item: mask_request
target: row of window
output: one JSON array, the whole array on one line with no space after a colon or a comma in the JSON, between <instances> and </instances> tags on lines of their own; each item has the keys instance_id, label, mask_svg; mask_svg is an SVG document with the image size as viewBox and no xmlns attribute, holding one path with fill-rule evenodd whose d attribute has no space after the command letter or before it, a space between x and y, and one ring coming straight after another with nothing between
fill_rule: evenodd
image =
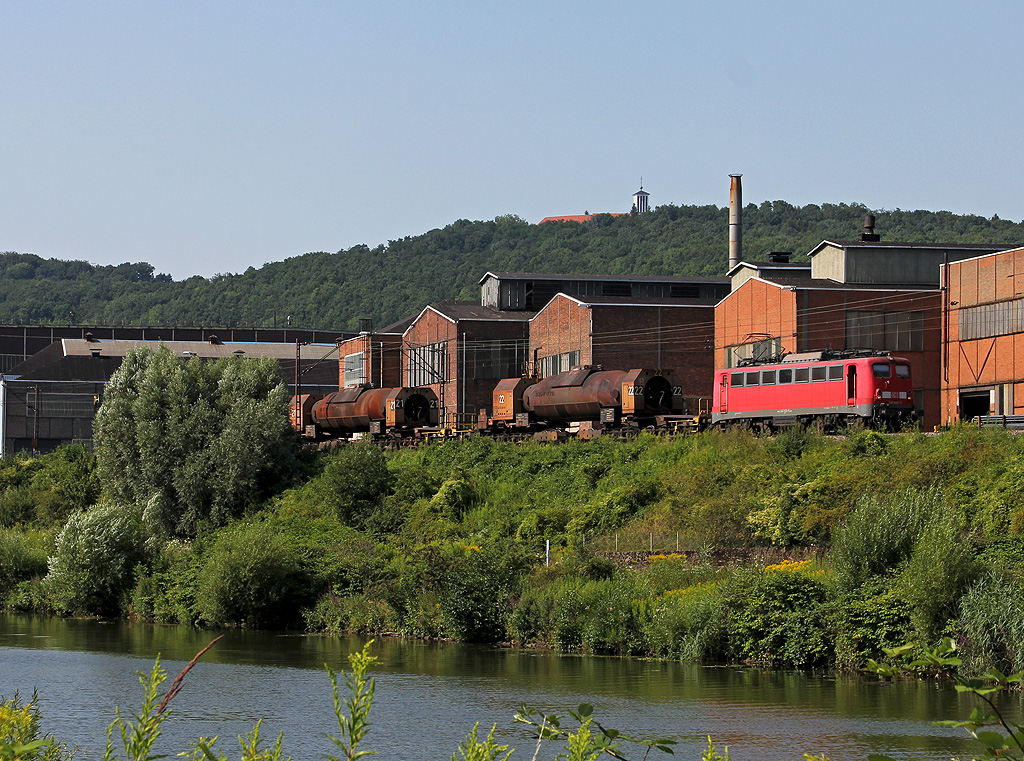
<instances>
[{"instance_id":1,"label":"row of window","mask_svg":"<svg viewBox=\"0 0 1024 761\"><path fill-rule=\"evenodd\" d=\"M959 340L972 340L1024 332L1024 299L1014 299L1014 300L979 306L961 308L958 314L959 332Z\"/></svg>"},{"instance_id":2,"label":"row of window","mask_svg":"<svg viewBox=\"0 0 1024 761\"><path fill-rule=\"evenodd\" d=\"M869 349L881 351L922 351L924 334L924 311L887 312L850 310L846 314L846 347L853 349Z\"/></svg>"},{"instance_id":3,"label":"row of window","mask_svg":"<svg viewBox=\"0 0 1024 761\"><path fill-rule=\"evenodd\" d=\"M845 347L851 349L863 349L892 352L909 351L922 351L924 342L924 311L891 312L851 310L845 314ZM766 337L747 343L728 347L726 361L728 367L737 367L742 360L765 360L782 352L781 338L776 337ZM982 320L982 316L975 318L969 315L965 318L963 314L971 310L961 310L961 339L965 336L965 325L970 325L973 319ZM1022 300L1019 319L1020 329L1024 331L1024 300ZM1009 325L1012 321L1004 317L1003 322Z\"/></svg>"},{"instance_id":4,"label":"row of window","mask_svg":"<svg viewBox=\"0 0 1024 761\"><path fill-rule=\"evenodd\" d=\"M843 381L845 365L840 364L755 371L735 372L730 374L730 387L774 385L795 383ZM895 376L899 378L910 378L910 367L905 364L890 364L885 361L872 364L872 374L875 378L884 379L892 377L895 367Z\"/></svg>"},{"instance_id":5,"label":"row of window","mask_svg":"<svg viewBox=\"0 0 1024 761\"><path fill-rule=\"evenodd\" d=\"M730 382L731 387L785 384L825 381L841 381L844 376L844 365L830 365L776 370L770 370L739 372L731 373Z\"/></svg>"},{"instance_id":6,"label":"row of window","mask_svg":"<svg viewBox=\"0 0 1024 761\"><path fill-rule=\"evenodd\" d=\"M538 369L540 377L548 377L563 372L565 372L580 364L580 353L579 350L550 356L539 359L538 364Z\"/></svg>"},{"instance_id":7,"label":"row of window","mask_svg":"<svg viewBox=\"0 0 1024 761\"><path fill-rule=\"evenodd\" d=\"M460 344L458 360L460 372L468 379L496 379L518 377L523 374L529 354L529 339L498 339L486 341L473 341L465 345ZM408 349L408 381L410 386L423 386L447 381L447 342L437 343ZM349 365L346 359L346 372Z\"/></svg>"}]
</instances>

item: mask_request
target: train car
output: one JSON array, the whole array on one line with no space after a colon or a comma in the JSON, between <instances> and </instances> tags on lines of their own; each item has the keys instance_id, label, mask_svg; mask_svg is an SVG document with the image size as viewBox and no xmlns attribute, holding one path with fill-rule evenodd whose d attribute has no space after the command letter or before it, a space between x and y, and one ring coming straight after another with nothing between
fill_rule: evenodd
<instances>
[{"instance_id":1,"label":"train car","mask_svg":"<svg viewBox=\"0 0 1024 761\"><path fill-rule=\"evenodd\" d=\"M825 352L786 355L778 362L754 364L716 371L711 416L711 424L721 427L738 424L767 429L796 424L818 424L830 428L858 421L868 425L897 428L916 419L916 415L910 366L906 359L876 352Z\"/></svg>"},{"instance_id":2,"label":"train car","mask_svg":"<svg viewBox=\"0 0 1024 761\"><path fill-rule=\"evenodd\" d=\"M336 439L351 439L363 435L387 438L406 438L414 436L422 429L437 426L439 418L438 399L430 388L376 388L368 383L344 388L325 396L303 395L293 398L290 411L292 426L308 440L317 441Z\"/></svg>"},{"instance_id":3,"label":"train car","mask_svg":"<svg viewBox=\"0 0 1024 761\"><path fill-rule=\"evenodd\" d=\"M510 430L564 429L572 427L585 437L607 429L635 429L655 424L658 419L681 414L683 405L681 389L673 384L670 371L636 369L630 370L604 370L601 366L584 365L543 379L517 378L500 380L493 393L493 414L488 423L491 428Z\"/></svg>"}]
</instances>

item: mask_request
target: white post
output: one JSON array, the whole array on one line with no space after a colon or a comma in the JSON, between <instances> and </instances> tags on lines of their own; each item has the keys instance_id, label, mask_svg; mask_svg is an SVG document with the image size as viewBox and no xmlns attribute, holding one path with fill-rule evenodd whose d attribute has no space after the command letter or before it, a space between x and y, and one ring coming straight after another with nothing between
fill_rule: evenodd
<instances>
[{"instance_id":1,"label":"white post","mask_svg":"<svg viewBox=\"0 0 1024 761\"><path fill-rule=\"evenodd\" d=\"M545 563L546 566L550 566L550 539L546 540Z\"/></svg>"}]
</instances>

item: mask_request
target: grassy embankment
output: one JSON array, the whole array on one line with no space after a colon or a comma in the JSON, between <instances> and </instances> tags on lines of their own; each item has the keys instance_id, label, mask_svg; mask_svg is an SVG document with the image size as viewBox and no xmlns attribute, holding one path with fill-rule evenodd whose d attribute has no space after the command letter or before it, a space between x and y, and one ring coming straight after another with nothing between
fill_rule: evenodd
<instances>
[{"instance_id":1,"label":"grassy embankment","mask_svg":"<svg viewBox=\"0 0 1024 761\"><path fill-rule=\"evenodd\" d=\"M755 661L784 666L848 666L898 643L950 635L962 642L977 668L990 663L1011 671L1024 667L1024 439L1001 432L960 428L939 436L858 434L839 441L795 430L770 439L712 433L674 439L599 440L554 446L501 444L479 439L390 453L359 445L311 461L302 481L223 528L202 528L194 541L167 540L147 529L145 509L93 505L99 494L89 455L71 450L38 459L9 461L0 475L0 595L9 609L124 616L208 625L285 626L550 646L561 649L720 661ZM636 566L616 564L591 549L619 533L680 537L681 551L667 550ZM789 547L798 561L721 563L723 548ZM553 564L543 565L544 540L552 540Z\"/></svg>"}]
</instances>

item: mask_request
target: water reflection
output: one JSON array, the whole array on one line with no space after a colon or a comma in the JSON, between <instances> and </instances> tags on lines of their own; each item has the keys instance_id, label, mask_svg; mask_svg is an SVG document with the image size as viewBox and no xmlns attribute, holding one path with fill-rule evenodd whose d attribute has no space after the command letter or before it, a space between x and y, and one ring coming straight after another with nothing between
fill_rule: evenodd
<instances>
[{"instance_id":1,"label":"water reflection","mask_svg":"<svg viewBox=\"0 0 1024 761\"><path fill-rule=\"evenodd\" d=\"M475 721L487 728L495 722L503 739L528 758L529 738L510 722L514 711L522 702L559 713L582 702L592 703L603 722L643 736L676 736L681 742L676 758L697 758L708 734L731 746L733 759L796 759L804 752L824 752L836 761L882 751L903 758L944 757L971 752L959 731L933 727L932 720L965 716L973 704L952 690L922 683L874 684L851 678L754 669L716 668L633 659L578 657L388 638L374 643L373 651L380 659L371 746L385 758L420 759L446 758ZM285 750L297 759L320 758L332 748L323 736L334 725L329 682L322 666L346 667L348 653L363 646L362 639L231 630L191 673L185 690L174 703L175 715L166 725L164 752L176 752L200 734L233 738L263 718L266 737L285 731ZM188 628L0 615L0 693L39 688L46 730L101 751L113 706L135 707L140 693L135 670L148 670L158 652L172 676L216 634ZM224 746L228 756L237 756L232 741ZM1020 703L1010 705L1019 718Z\"/></svg>"}]
</instances>

